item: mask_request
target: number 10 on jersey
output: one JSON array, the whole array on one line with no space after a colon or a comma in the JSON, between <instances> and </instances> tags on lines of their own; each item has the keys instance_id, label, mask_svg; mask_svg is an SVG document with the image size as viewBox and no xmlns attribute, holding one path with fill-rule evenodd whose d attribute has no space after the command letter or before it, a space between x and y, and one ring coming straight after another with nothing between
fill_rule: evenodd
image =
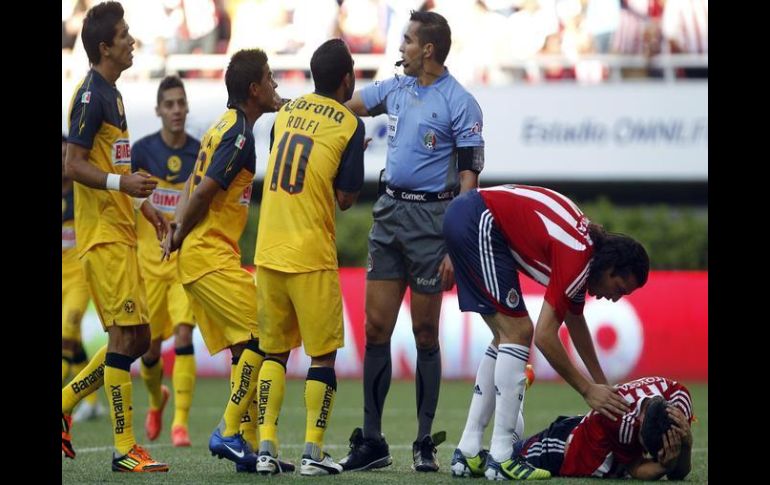
<instances>
[{"instance_id":1,"label":"number 10 on jersey","mask_svg":"<svg viewBox=\"0 0 770 485\"><path fill-rule=\"evenodd\" d=\"M276 191L278 187L279 175L280 177L280 187L289 194L295 195L301 192L303 188L305 173L309 158L313 145L313 139L304 135L285 132L278 144L274 168L270 184L270 191ZM291 182L294 161L297 157L297 150L300 150L295 179L293 185ZM283 173L280 175L281 167L283 167Z\"/></svg>"}]
</instances>

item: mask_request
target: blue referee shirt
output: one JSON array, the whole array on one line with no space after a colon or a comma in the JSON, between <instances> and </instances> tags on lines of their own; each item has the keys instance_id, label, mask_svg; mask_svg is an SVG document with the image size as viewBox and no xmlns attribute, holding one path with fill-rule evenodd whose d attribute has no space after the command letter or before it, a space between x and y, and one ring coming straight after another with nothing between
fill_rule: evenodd
<instances>
[{"instance_id":1,"label":"blue referee shirt","mask_svg":"<svg viewBox=\"0 0 770 485\"><path fill-rule=\"evenodd\" d=\"M484 145L482 135L483 119L481 109L472 95L446 70L432 85L423 87L418 85L417 78L409 76L398 76L382 81L378 81L362 89L361 94L364 103L370 114L375 115L385 112L388 116L388 148L385 175L385 180L389 185L413 191L438 192L455 189L459 183L455 147L480 147Z\"/></svg>"}]
</instances>

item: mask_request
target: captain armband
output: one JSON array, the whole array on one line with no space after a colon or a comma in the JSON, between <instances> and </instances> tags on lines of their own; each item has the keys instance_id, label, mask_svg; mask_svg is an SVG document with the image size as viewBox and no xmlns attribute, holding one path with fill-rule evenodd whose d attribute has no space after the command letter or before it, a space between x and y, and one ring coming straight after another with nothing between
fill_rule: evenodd
<instances>
[{"instance_id":1,"label":"captain armband","mask_svg":"<svg viewBox=\"0 0 770 485\"><path fill-rule=\"evenodd\" d=\"M484 168L484 146L478 146L476 147L458 147L457 149L458 172L466 170L470 170L477 174L479 174Z\"/></svg>"}]
</instances>

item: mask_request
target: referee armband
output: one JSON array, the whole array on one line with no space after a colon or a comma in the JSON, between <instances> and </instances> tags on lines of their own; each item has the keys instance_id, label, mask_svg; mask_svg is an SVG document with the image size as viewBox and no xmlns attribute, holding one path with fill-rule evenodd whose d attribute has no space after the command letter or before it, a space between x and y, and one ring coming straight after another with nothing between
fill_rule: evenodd
<instances>
[{"instance_id":1,"label":"referee armband","mask_svg":"<svg viewBox=\"0 0 770 485\"><path fill-rule=\"evenodd\" d=\"M456 147L457 159L457 163L458 173L466 170L470 170L477 174L479 174L484 168L484 146L479 146L475 147Z\"/></svg>"}]
</instances>

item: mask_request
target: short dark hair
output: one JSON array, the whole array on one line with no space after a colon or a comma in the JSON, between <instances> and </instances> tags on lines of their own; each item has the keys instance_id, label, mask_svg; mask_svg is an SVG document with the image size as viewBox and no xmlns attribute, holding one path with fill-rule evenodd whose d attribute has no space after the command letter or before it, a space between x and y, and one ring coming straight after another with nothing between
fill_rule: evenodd
<instances>
[{"instance_id":1,"label":"short dark hair","mask_svg":"<svg viewBox=\"0 0 770 485\"><path fill-rule=\"evenodd\" d=\"M632 274L636 278L638 287L643 287L648 278L650 262L648 254L642 244L627 235L607 232L599 224L589 223L589 234L594 244L594 252L588 279L589 284L596 284L607 269L612 269L614 273L625 278Z\"/></svg>"},{"instance_id":2,"label":"short dark hair","mask_svg":"<svg viewBox=\"0 0 770 485\"><path fill-rule=\"evenodd\" d=\"M249 87L252 82L261 82L268 59L266 54L262 49L255 48L253 49L242 49L232 55L225 74L225 81L228 94L228 107L245 102L249 96Z\"/></svg>"},{"instance_id":3,"label":"short dark hair","mask_svg":"<svg viewBox=\"0 0 770 485\"><path fill-rule=\"evenodd\" d=\"M437 13L429 11L417 11L411 10L410 21L418 22L421 24L417 31L417 35L421 45L430 43L434 44L435 60L443 65L451 46L451 31L447 21L444 17Z\"/></svg>"},{"instance_id":4,"label":"short dark hair","mask_svg":"<svg viewBox=\"0 0 770 485\"><path fill-rule=\"evenodd\" d=\"M328 40L319 46L315 51L312 56L310 64L311 72L315 86L315 91L319 93L329 94L337 90L346 75L353 73L353 60L349 50L345 42L338 38Z\"/></svg>"},{"instance_id":5,"label":"short dark hair","mask_svg":"<svg viewBox=\"0 0 770 485\"><path fill-rule=\"evenodd\" d=\"M644 412L644 419L640 431L640 435L645 448L651 455L656 462L659 450L663 447L663 436L671 427L673 423L667 412L668 402L661 396L656 396L648 399L650 399Z\"/></svg>"},{"instance_id":6,"label":"short dark hair","mask_svg":"<svg viewBox=\"0 0 770 485\"><path fill-rule=\"evenodd\" d=\"M174 75L169 75L162 79L159 85L157 93L157 105L160 105L162 98L163 93L167 90L174 88L182 88L183 92L185 92L185 96L186 98L186 93L183 82L178 76Z\"/></svg>"},{"instance_id":7,"label":"short dark hair","mask_svg":"<svg viewBox=\"0 0 770 485\"><path fill-rule=\"evenodd\" d=\"M109 46L113 46L113 41L116 34L116 26L124 16L124 10L121 4L115 1L110 1L98 4L89 9L83 22L81 38L90 63L97 66L101 60L101 56L99 48L100 43L103 42Z\"/></svg>"}]
</instances>

